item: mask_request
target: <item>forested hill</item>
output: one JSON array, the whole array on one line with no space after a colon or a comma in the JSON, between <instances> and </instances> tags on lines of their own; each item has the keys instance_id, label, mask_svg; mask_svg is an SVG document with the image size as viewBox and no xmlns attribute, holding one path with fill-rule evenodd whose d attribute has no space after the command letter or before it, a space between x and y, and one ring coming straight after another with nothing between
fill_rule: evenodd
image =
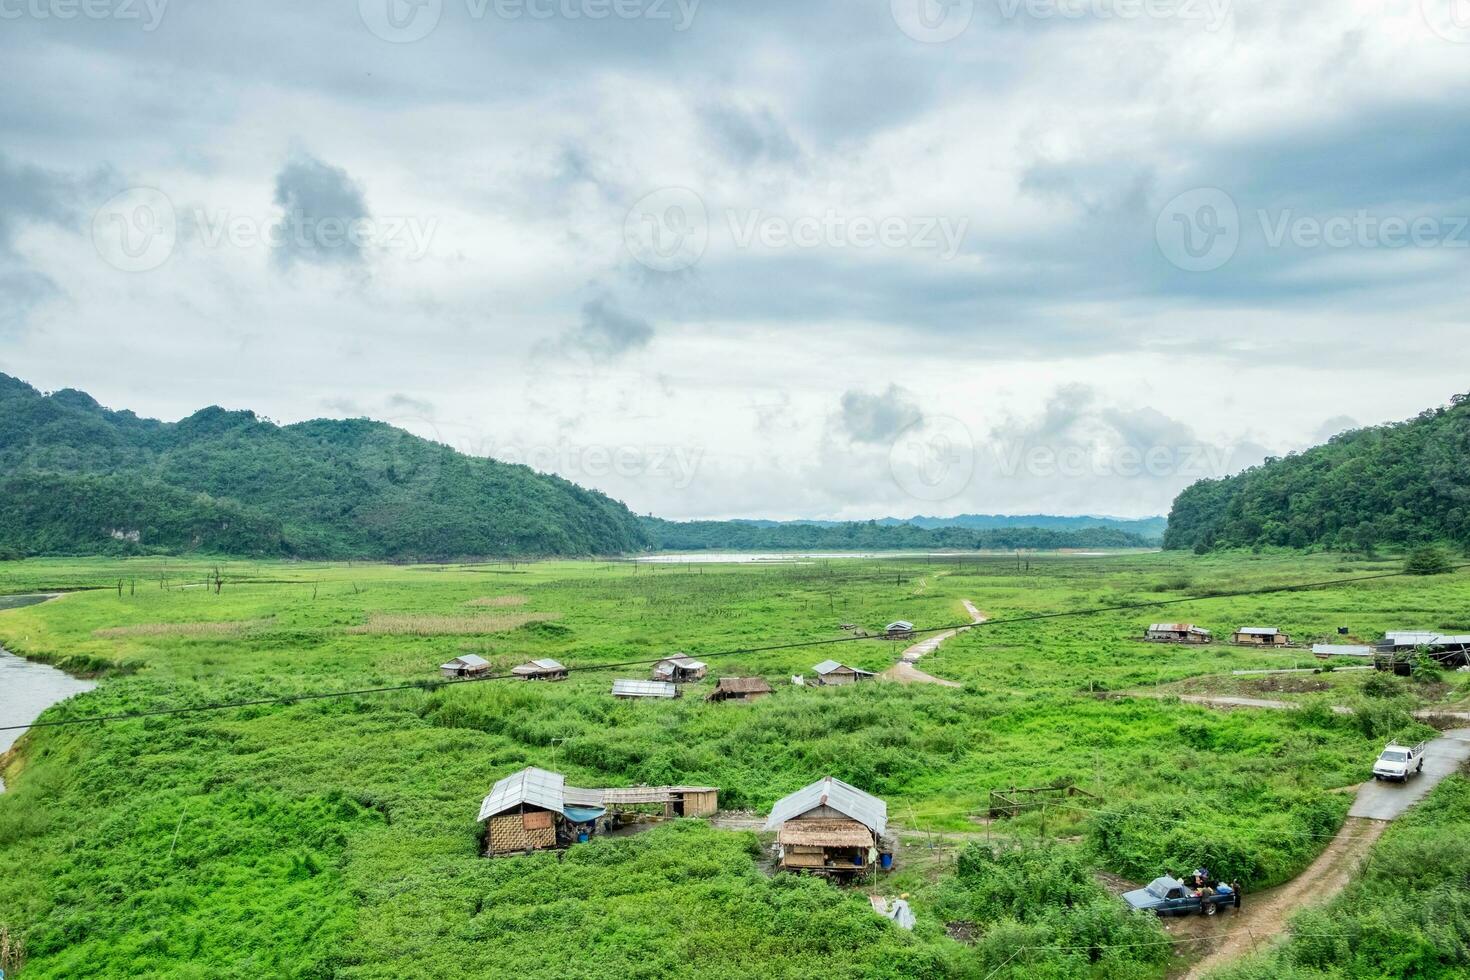
<instances>
[{"instance_id":1,"label":"forested hill","mask_svg":"<svg viewBox=\"0 0 1470 980\"><path fill-rule=\"evenodd\" d=\"M248 412L209 407L173 424L106 409L84 393L68 389L45 395L11 376L0 376L0 555L182 551L331 558L424 559L481 556L539 556L609 554L642 549L649 544L635 515L607 496L521 466L466 455L384 424L361 419L277 425Z\"/></svg>"},{"instance_id":2,"label":"forested hill","mask_svg":"<svg viewBox=\"0 0 1470 980\"><path fill-rule=\"evenodd\" d=\"M1273 460L1230 478L1197 482L1175 499L1164 540L1166 549L1264 546L1370 548L1379 544L1406 544L1431 540L1470 543L1470 395L1460 395L1448 407L1430 410L1407 422L1350 431L1304 453Z\"/></svg>"},{"instance_id":3,"label":"forested hill","mask_svg":"<svg viewBox=\"0 0 1470 980\"><path fill-rule=\"evenodd\" d=\"M925 528L909 524L887 524L877 521L841 523L776 523L752 521L713 521L675 522L643 518L646 533L658 549L676 551L723 550L790 550L995 549L1128 548L1157 547L1157 543L1137 534L1106 528L1063 530L1029 527L978 529L958 527Z\"/></svg>"}]
</instances>

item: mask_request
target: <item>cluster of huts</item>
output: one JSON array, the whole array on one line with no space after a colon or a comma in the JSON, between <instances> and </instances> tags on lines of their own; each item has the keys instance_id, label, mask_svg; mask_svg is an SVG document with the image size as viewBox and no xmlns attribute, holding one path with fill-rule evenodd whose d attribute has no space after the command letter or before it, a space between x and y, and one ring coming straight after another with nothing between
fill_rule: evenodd
<instances>
[{"instance_id":1,"label":"cluster of huts","mask_svg":"<svg viewBox=\"0 0 1470 980\"><path fill-rule=\"evenodd\" d=\"M718 788L699 786L646 786L619 788L583 788L567 785L564 775L531 766L496 782L482 802L477 821L483 825L482 852L487 856L502 856L570 846L616 828L625 818L642 819L651 809L661 818L714 816L718 809ZM764 829L776 832L777 865L783 869L845 877L892 866L892 847L887 838L887 803L830 775L779 800L773 807Z\"/></svg>"},{"instance_id":2,"label":"cluster of huts","mask_svg":"<svg viewBox=\"0 0 1470 980\"><path fill-rule=\"evenodd\" d=\"M1214 634L1209 630L1190 623L1161 623L1150 625L1145 632L1146 641L1185 644L1209 644L1214 642ZM1238 629L1231 635L1231 640L1235 645L1252 646L1279 647L1290 646L1290 636L1276 627L1245 626Z\"/></svg>"}]
</instances>

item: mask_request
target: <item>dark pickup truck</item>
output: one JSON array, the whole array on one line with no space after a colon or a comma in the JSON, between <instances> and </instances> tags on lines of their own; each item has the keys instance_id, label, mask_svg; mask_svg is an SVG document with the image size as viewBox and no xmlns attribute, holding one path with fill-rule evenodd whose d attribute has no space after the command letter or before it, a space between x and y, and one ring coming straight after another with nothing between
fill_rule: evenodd
<instances>
[{"instance_id":1,"label":"dark pickup truck","mask_svg":"<svg viewBox=\"0 0 1470 980\"><path fill-rule=\"evenodd\" d=\"M1238 890L1222 882L1210 882L1198 889L1176 879L1165 876L1157 879L1144 888L1127 893L1122 897L1134 909L1154 912L1160 916L1193 914L1214 915L1223 907L1239 907Z\"/></svg>"}]
</instances>

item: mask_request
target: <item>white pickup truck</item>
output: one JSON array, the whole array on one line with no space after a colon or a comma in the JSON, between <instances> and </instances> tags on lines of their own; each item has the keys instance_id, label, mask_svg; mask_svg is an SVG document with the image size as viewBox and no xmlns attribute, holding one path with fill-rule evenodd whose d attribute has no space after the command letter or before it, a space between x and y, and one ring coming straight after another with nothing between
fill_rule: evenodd
<instances>
[{"instance_id":1,"label":"white pickup truck","mask_svg":"<svg viewBox=\"0 0 1470 980\"><path fill-rule=\"evenodd\" d=\"M1423 754L1427 743L1422 742L1412 746L1403 746L1396 743L1390 743L1379 756L1373 767L1373 775L1376 780L1386 779L1405 782L1413 775L1422 772L1423 764Z\"/></svg>"}]
</instances>

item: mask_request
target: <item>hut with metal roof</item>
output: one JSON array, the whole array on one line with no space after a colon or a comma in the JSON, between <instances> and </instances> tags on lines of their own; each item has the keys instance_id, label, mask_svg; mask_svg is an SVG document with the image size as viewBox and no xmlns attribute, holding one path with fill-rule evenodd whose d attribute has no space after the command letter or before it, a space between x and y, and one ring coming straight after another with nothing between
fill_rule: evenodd
<instances>
[{"instance_id":1,"label":"hut with metal roof","mask_svg":"<svg viewBox=\"0 0 1470 980\"><path fill-rule=\"evenodd\" d=\"M483 800L477 821L485 825L484 853L491 856L521 853L552 848L590 837L606 813L606 807L590 798L570 802L568 796L588 797L588 791L566 787L564 775L530 767L498 781Z\"/></svg>"},{"instance_id":2,"label":"hut with metal roof","mask_svg":"<svg viewBox=\"0 0 1470 980\"><path fill-rule=\"evenodd\" d=\"M566 679L568 675L568 671L566 667L554 659L545 658L531 661L512 669L511 673L517 677L524 680L558 681Z\"/></svg>"},{"instance_id":3,"label":"hut with metal roof","mask_svg":"<svg viewBox=\"0 0 1470 980\"><path fill-rule=\"evenodd\" d=\"M483 658L473 654L464 654L440 666L443 676L453 678L475 676L487 673L491 666L489 662Z\"/></svg>"},{"instance_id":4,"label":"hut with metal roof","mask_svg":"<svg viewBox=\"0 0 1470 980\"><path fill-rule=\"evenodd\" d=\"M1188 623L1151 624L1145 635L1147 641L1189 644L1207 644L1213 642L1213 635L1210 631Z\"/></svg>"},{"instance_id":5,"label":"hut with metal roof","mask_svg":"<svg viewBox=\"0 0 1470 980\"><path fill-rule=\"evenodd\" d=\"M613 696L622 699L666 699L679 697L680 693L675 684L669 682L626 679L613 680L612 691Z\"/></svg>"},{"instance_id":6,"label":"hut with metal roof","mask_svg":"<svg viewBox=\"0 0 1470 980\"><path fill-rule=\"evenodd\" d=\"M770 684L762 677L726 677L718 680L714 691L707 696L706 700L711 702L734 701L754 701L771 694L773 690Z\"/></svg>"},{"instance_id":7,"label":"hut with metal roof","mask_svg":"<svg viewBox=\"0 0 1470 980\"><path fill-rule=\"evenodd\" d=\"M887 803L834 777L828 776L799 790L776 802L764 828L777 834L778 864L784 869L840 876L856 875L871 869L877 864L890 865L883 839L887 826Z\"/></svg>"},{"instance_id":8,"label":"hut with metal roof","mask_svg":"<svg viewBox=\"0 0 1470 980\"><path fill-rule=\"evenodd\" d=\"M1239 645L1262 646L1287 646L1290 642L1290 637L1279 629L1274 627L1241 627L1232 634L1232 642Z\"/></svg>"},{"instance_id":9,"label":"hut with metal roof","mask_svg":"<svg viewBox=\"0 0 1470 980\"><path fill-rule=\"evenodd\" d=\"M908 621L900 620L888 624L885 628L885 637L891 639L912 639L914 634L915 625Z\"/></svg>"},{"instance_id":10,"label":"hut with metal roof","mask_svg":"<svg viewBox=\"0 0 1470 980\"><path fill-rule=\"evenodd\" d=\"M708 669L707 664L684 655L678 655L658 662L653 668L651 676L652 680L674 683L686 683L697 682L706 676Z\"/></svg>"},{"instance_id":11,"label":"hut with metal roof","mask_svg":"<svg viewBox=\"0 0 1470 980\"><path fill-rule=\"evenodd\" d=\"M814 666L818 684L826 686L839 686L852 684L871 679L876 675L872 672L850 667L833 660L826 660Z\"/></svg>"}]
</instances>

